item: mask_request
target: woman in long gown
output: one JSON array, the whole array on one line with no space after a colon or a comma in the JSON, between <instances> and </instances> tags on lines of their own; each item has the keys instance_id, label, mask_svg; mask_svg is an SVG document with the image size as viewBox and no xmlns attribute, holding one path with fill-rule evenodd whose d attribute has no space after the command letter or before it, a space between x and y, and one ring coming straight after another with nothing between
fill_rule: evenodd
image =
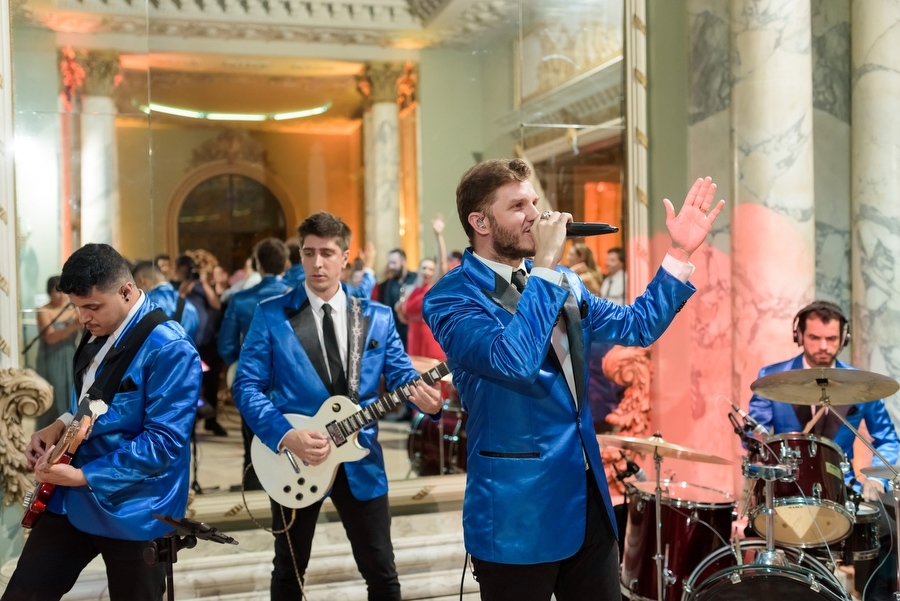
<instances>
[{"instance_id":1,"label":"woman in long gown","mask_svg":"<svg viewBox=\"0 0 900 601\"><path fill-rule=\"evenodd\" d=\"M51 424L61 415L70 409L71 393L74 384L73 361L79 334L83 329L79 320L77 310L70 304L67 296L56 289L60 276L52 276L47 283L47 292L50 298L49 303L37 309L36 318L39 332L41 332L36 365L36 372L51 384L53 392L53 403L47 411L36 418L36 430Z\"/></svg>"},{"instance_id":2,"label":"woman in long gown","mask_svg":"<svg viewBox=\"0 0 900 601\"><path fill-rule=\"evenodd\" d=\"M434 338L422 315L422 307L424 295L435 281L441 277L446 270L446 255L443 237L444 223L442 215L438 215L432 221L433 230L436 238L437 255L440 259L440 265L434 259L426 258L419 262L418 277L412 290L402 299L398 303L398 312L408 325L407 342L407 352L412 357L426 357L443 361L447 358Z\"/></svg>"}]
</instances>

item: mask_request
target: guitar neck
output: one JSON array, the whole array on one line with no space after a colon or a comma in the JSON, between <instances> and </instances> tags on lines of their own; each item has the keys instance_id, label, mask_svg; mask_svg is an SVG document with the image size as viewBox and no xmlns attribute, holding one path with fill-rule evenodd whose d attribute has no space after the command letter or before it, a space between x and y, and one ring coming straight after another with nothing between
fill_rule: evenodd
<instances>
[{"instance_id":1,"label":"guitar neck","mask_svg":"<svg viewBox=\"0 0 900 601\"><path fill-rule=\"evenodd\" d=\"M339 422L340 428L345 437L376 421L393 410L408 399L411 392L411 385L418 381L422 381L427 385L432 385L450 373L447 362L443 362L425 372L418 378L383 396L373 403L362 408L355 414Z\"/></svg>"}]
</instances>

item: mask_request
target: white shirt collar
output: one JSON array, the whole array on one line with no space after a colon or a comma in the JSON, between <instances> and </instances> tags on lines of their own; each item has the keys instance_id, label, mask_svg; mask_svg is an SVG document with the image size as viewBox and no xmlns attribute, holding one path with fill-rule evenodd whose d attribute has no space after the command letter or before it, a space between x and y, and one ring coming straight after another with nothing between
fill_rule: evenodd
<instances>
[{"instance_id":1,"label":"white shirt collar","mask_svg":"<svg viewBox=\"0 0 900 601\"><path fill-rule=\"evenodd\" d=\"M511 266L488 259L478 254L473 251L473 255L484 264L500 276L505 279L506 282L511 282L511 277L514 270ZM519 270L527 271L524 258L516 269Z\"/></svg>"},{"instance_id":2,"label":"white shirt collar","mask_svg":"<svg viewBox=\"0 0 900 601\"><path fill-rule=\"evenodd\" d=\"M346 295L342 286L339 286L337 292L327 301L325 301L315 294L309 287L304 280L304 285L310 305L313 310L318 316L322 311L322 307L326 304L330 305L334 312L341 312L342 314L346 312L347 302Z\"/></svg>"}]
</instances>

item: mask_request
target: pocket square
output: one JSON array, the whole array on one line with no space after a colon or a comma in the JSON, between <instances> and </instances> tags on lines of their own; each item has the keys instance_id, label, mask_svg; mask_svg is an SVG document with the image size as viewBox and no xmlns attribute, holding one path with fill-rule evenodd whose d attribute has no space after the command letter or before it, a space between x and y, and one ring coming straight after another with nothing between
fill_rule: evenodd
<instances>
[{"instance_id":1,"label":"pocket square","mask_svg":"<svg viewBox=\"0 0 900 601\"><path fill-rule=\"evenodd\" d=\"M367 350L371 350L376 348L380 345L379 344L378 340L374 339L371 339L366 349Z\"/></svg>"},{"instance_id":2,"label":"pocket square","mask_svg":"<svg viewBox=\"0 0 900 601\"><path fill-rule=\"evenodd\" d=\"M580 315L581 319L583 319L587 318L589 312L588 305L586 301L587 300L582 300L580 307Z\"/></svg>"},{"instance_id":3,"label":"pocket square","mask_svg":"<svg viewBox=\"0 0 900 601\"><path fill-rule=\"evenodd\" d=\"M131 377L127 377L127 378L123 380L119 387L118 392L123 393L137 391L138 387Z\"/></svg>"}]
</instances>

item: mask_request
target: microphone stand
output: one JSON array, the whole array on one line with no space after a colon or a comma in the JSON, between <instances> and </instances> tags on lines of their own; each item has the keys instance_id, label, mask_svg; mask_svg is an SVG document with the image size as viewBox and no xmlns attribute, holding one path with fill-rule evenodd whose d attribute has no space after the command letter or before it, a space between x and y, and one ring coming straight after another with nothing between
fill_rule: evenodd
<instances>
[{"instance_id":1,"label":"microphone stand","mask_svg":"<svg viewBox=\"0 0 900 601\"><path fill-rule=\"evenodd\" d=\"M185 518L176 518L166 515L153 514L154 518L174 528L173 531L160 538L153 540L144 551L143 555L145 563L150 566L156 565L160 562L165 562L167 601L175 601L173 564L177 562L177 552L182 549L196 547L198 539L225 544L238 545L237 541L205 523L199 522Z\"/></svg>"}]
</instances>

